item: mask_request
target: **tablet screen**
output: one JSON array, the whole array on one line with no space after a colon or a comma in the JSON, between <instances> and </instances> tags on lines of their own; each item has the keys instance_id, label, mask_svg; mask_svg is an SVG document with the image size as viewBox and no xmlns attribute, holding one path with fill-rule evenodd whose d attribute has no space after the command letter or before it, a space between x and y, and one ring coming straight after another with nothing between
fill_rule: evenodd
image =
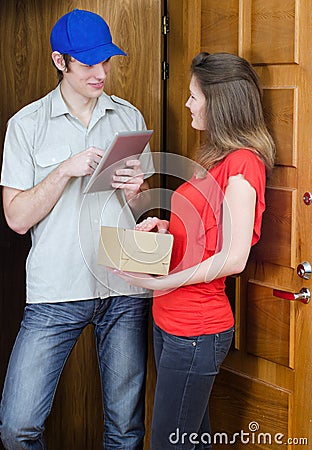
<instances>
[{"instance_id":1,"label":"tablet screen","mask_svg":"<svg viewBox=\"0 0 312 450\"><path fill-rule=\"evenodd\" d=\"M88 182L83 192L88 193L114 189L111 185L113 176L118 169L125 167L125 162L130 159L134 159L138 158L145 148L151 137L153 132L152 130L141 130L139 131L127 131L117 132L107 151L101 160Z\"/></svg>"}]
</instances>

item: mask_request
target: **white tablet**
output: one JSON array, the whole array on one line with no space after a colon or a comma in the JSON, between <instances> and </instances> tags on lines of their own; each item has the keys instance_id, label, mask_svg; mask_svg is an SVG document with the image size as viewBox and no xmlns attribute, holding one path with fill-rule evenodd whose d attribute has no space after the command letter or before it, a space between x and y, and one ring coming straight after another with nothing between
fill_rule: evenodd
<instances>
[{"instance_id":1,"label":"white tablet","mask_svg":"<svg viewBox=\"0 0 312 450\"><path fill-rule=\"evenodd\" d=\"M118 169L125 167L125 162L130 159L136 159L144 150L152 135L153 130L142 130L138 131L127 131L117 132L107 151L104 155L88 182L83 192L84 193L89 193L114 189L111 185L113 176Z\"/></svg>"}]
</instances>

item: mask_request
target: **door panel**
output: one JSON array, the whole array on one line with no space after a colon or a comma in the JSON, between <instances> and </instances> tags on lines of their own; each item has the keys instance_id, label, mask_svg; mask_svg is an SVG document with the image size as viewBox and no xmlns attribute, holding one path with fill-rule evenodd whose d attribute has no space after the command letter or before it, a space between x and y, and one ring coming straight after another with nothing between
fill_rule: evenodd
<instances>
[{"instance_id":1,"label":"door panel","mask_svg":"<svg viewBox=\"0 0 312 450\"><path fill-rule=\"evenodd\" d=\"M177 93L184 98L177 104L169 103L168 128L168 141L171 147L183 155L191 156L200 139L197 133L189 128L189 114L184 107L188 92L188 68L192 58L198 51L217 52L221 51L237 53L250 61L259 75L263 86L263 100L266 120L277 146L276 166L269 176L266 197L267 206L264 216L261 240L252 250L247 268L239 277L228 277L229 295L236 319L235 340L214 387L211 401L212 431L232 434L241 430L249 434L250 442L257 448L267 448L268 442L261 441L260 433L266 433L273 439L277 432L283 435L283 448L291 448L291 439L307 447L307 442L312 440L310 421L312 407L311 384L312 373L309 362L312 343L311 318L311 305L275 297L272 290L277 289L292 293L298 292L304 287L311 289L311 281L301 279L297 274L297 266L302 262L311 260L310 227L312 210L303 201L304 192L311 191L311 155L312 113L309 100L312 80L312 66L309 47L312 1L280 0L207 0L195 1L193 13L189 13L191 1L183 1L183 13L174 0L168 0L169 14L173 16L169 42L170 77L169 82L169 100L178 102ZM183 42L174 26L174 22L183 23L184 29L200 29L200 34L195 32L192 46L184 46L185 77L181 77L181 64L175 64ZM248 447L245 434L245 442L235 439L234 448L243 449ZM171 133L171 110L178 128ZM280 448L281 443L273 441L270 448ZM216 449L224 446L217 442Z\"/></svg>"},{"instance_id":2,"label":"door panel","mask_svg":"<svg viewBox=\"0 0 312 450\"><path fill-rule=\"evenodd\" d=\"M277 147L276 164L287 167L296 167L297 154L296 135L296 127L295 118L297 117L298 99L298 89L290 86L291 87L285 87L265 88L264 93L263 100L266 118L268 127L274 138Z\"/></svg>"},{"instance_id":3,"label":"door panel","mask_svg":"<svg viewBox=\"0 0 312 450\"><path fill-rule=\"evenodd\" d=\"M250 354L273 362L288 367L293 368L294 362L294 337L293 304L280 299L273 298L272 293L272 289L264 286L255 281L249 280L247 288L247 298L253 300L247 302L246 325L246 351Z\"/></svg>"},{"instance_id":4,"label":"door panel","mask_svg":"<svg viewBox=\"0 0 312 450\"><path fill-rule=\"evenodd\" d=\"M297 193L295 189L286 187L268 187L266 191L266 210L264 217L262 231L262 239L253 250L254 257L259 261L276 264L281 266L294 268L296 263L296 232L297 214L296 205Z\"/></svg>"},{"instance_id":5,"label":"door panel","mask_svg":"<svg viewBox=\"0 0 312 450\"><path fill-rule=\"evenodd\" d=\"M299 2L295 0L275 0L273 1L253 0L248 8L248 12L250 15L250 34L251 38L250 55L250 61L254 64L262 63L266 65L271 64L290 64L298 62L298 24Z\"/></svg>"},{"instance_id":6,"label":"door panel","mask_svg":"<svg viewBox=\"0 0 312 450\"><path fill-rule=\"evenodd\" d=\"M214 417L213 422L219 424L212 441L215 444L212 448L222 448L224 443L232 446L236 449L243 448L268 448L273 449L280 448L280 444L275 442L275 436L281 434L287 436L288 428L288 412L291 401L291 393L285 390L277 389L271 385L241 374L225 369L220 373L217 382L214 387L214 395L213 400L218 402L218 407L212 409L211 413Z\"/></svg>"}]
</instances>

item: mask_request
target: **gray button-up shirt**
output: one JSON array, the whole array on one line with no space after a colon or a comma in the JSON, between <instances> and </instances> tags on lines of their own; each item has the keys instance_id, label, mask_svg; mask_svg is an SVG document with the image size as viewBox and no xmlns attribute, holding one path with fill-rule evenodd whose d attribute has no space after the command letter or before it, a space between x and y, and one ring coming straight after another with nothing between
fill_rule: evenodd
<instances>
[{"instance_id":1,"label":"gray button-up shirt","mask_svg":"<svg viewBox=\"0 0 312 450\"><path fill-rule=\"evenodd\" d=\"M32 246L26 262L27 282L27 303L72 301L119 295L148 295L147 291L129 286L117 276L97 264L97 256L101 225L119 226L127 228L134 228L134 218L120 191L110 191L83 195L83 190L90 177L78 177L70 180L63 194L50 213L31 230ZM4 149L4 155L1 179L1 185L21 190L30 189L41 181L63 161L91 146L107 149L116 131L137 130L147 129L140 111L125 100L104 93L99 97L88 128L72 115L63 101L59 86L46 96L23 108L9 120ZM152 175L154 168L148 145L142 156L142 168L146 176Z\"/></svg>"}]
</instances>

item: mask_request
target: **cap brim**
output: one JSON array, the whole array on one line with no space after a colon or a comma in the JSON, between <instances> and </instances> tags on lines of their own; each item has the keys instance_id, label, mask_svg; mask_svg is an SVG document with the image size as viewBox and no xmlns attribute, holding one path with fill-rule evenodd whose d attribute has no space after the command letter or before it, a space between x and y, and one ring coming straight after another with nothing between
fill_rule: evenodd
<instances>
[{"instance_id":1,"label":"cap brim","mask_svg":"<svg viewBox=\"0 0 312 450\"><path fill-rule=\"evenodd\" d=\"M80 52L72 52L69 54L80 62L84 64L90 65L94 65L104 61L110 58L110 57L119 55L123 56L127 56L126 53L114 44L110 43L86 51Z\"/></svg>"}]
</instances>

